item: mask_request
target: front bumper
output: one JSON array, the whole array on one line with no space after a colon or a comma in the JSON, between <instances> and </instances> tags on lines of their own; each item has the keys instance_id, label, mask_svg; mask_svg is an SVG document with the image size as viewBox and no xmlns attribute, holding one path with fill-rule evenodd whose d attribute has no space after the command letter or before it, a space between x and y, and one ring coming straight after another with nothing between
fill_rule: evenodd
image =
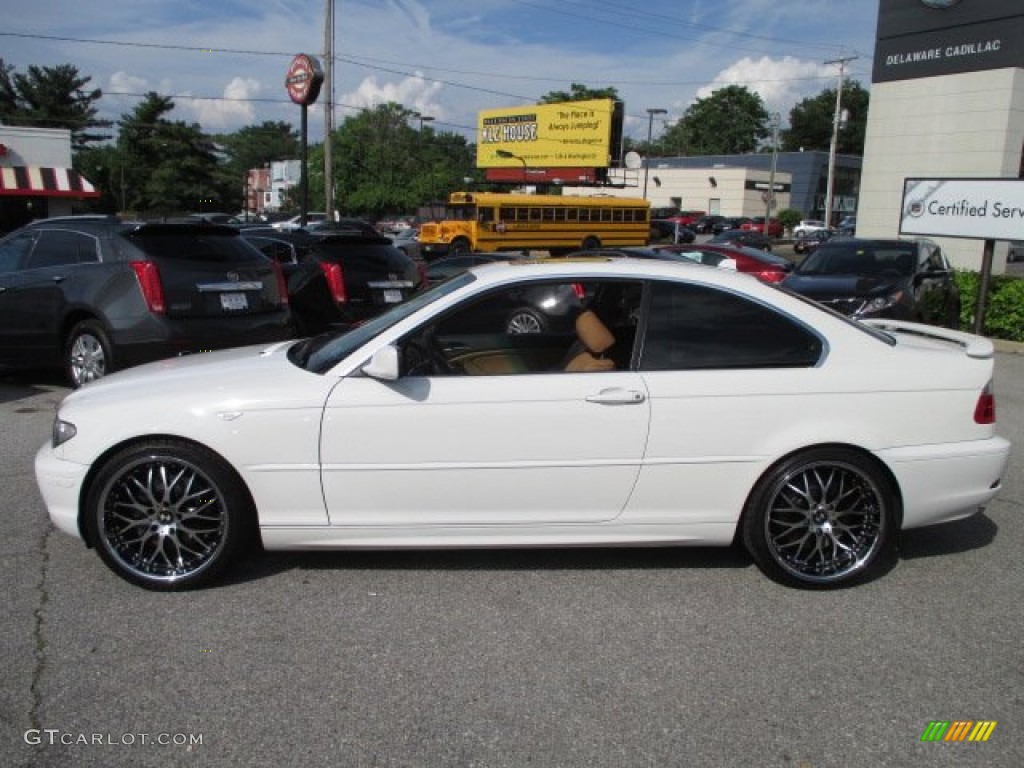
<instances>
[{"instance_id":1,"label":"front bumper","mask_svg":"<svg viewBox=\"0 0 1024 768\"><path fill-rule=\"evenodd\" d=\"M79 523L79 503L83 483L90 467L61 459L57 456L57 452L48 440L37 452L34 465L37 484L52 522L60 530L78 538L84 539Z\"/></svg>"}]
</instances>

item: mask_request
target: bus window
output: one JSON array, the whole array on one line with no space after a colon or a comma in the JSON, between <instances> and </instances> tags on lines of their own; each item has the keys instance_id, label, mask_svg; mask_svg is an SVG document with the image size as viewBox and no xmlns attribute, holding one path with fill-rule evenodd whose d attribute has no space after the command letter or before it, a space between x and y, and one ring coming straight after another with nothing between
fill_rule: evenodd
<instances>
[{"instance_id":1,"label":"bus window","mask_svg":"<svg viewBox=\"0 0 1024 768\"><path fill-rule=\"evenodd\" d=\"M480 208L478 214L478 221L481 223L489 223L495 221L495 213L493 208L486 207L484 208Z\"/></svg>"}]
</instances>

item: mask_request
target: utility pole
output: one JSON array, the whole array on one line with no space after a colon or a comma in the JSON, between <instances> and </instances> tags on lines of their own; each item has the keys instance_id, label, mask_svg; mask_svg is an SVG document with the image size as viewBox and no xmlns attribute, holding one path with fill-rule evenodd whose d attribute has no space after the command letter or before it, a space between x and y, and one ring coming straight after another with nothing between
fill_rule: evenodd
<instances>
[{"instance_id":1,"label":"utility pole","mask_svg":"<svg viewBox=\"0 0 1024 768\"><path fill-rule=\"evenodd\" d=\"M833 127L830 146L826 195L825 202L824 219L826 226L832 227L832 214L835 168L835 162L841 117L841 102L846 64L856 59L856 55L823 62L827 65L839 64L839 73L833 122Z\"/></svg>"},{"instance_id":2,"label":"utility pole","mask_svg":"<svg viewBox=\"0 0 1024 768\"><path fill-rule=\"evenodd\" d=\"M328 221L334 221L333 154L332 150L333 114L334 58L334 0L326 0L325 33L324 51L326 88L325 109L324 168L325 202L325 212Z\"/></svg>"},{"instance_id":3,"label":"utility pole","mask_svg":"<svg viewBox=\"0 0 1024 768\"><path fill-rule=\"evenodd\" d=\"M647 200L647 193L649 169L649 162L651 151L652 134L654 115L660 115L667 114L667 110L662 108L648 108L646 111L649 117L647 144L644 161L644 175L643 198Z\"/></svg>"},{"instance_id":4,"label":"utility pole","mask_svg":"<svg viewBox=\"0 0 1024 768\"><path fill-rule=\"evenodd\" d=\"M764 231L765 236L768 236L772 209L775 204L775 179L777 167L778 139L778 133L780 121L780 117L779 113L773 113L771 117L772 141L772 157L769 184L769 188L765 198L766 208Z\"/></svg>"}]
</instances>

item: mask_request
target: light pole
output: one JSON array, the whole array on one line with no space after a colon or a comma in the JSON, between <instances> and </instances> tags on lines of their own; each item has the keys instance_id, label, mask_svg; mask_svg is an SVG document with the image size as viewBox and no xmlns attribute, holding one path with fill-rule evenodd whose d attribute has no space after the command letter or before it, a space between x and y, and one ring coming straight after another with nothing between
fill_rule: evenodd
<instances>
[{"instance_id":1,"label":"light pole","mask_svg":"<svg viewBox=\"0 0 1024 768\"><path fill-rule=\"evenodd\" d=\"M769 187L766 198L766 209L764 229L764 234L767 238L769 234L770 221L772 209L775 204L775 179L777 166L778 133L780 118L779 113L774 113L771 118L772 138L772 157L769 183Z\"/></svg>"},{"instance_id":2,"label":"light pole","mask_svg":"<svg viewBox=\"0 0 1024 768\"><path fill-rule=\"evenodd\" d=\"M507 150L499 149L495 151L497 156L506 159L515 159L520 161L523 166L523 184L526 185L527 181L527 173L528 167L525 159L524 158Z\"/></svg>"},{"instance_id":3,"label":"light pole","mask_svg":"<svg viewBox=\"0 0 1024 768\"><path fill-rule=\"evenodd\" d=\"M648 133L647 138L647 151L645 152L644 171L643 199L647 200L647 193L649 170L649 161L651 150L653 123L654 116L660 114L667 114L667 110L660 108L648 108L646 111L649 117Z\"/></svg>"},{"instance_id":4,"label":"light pole","mask_svg":"<svg viewBox=\"0 0 1024 768\"><path fill-rule=\"evenodd\" d=\"M421 154L423 147L423 135L424 123L434 121L435 117L423 114L415 111L412 116L419 120L419 130L418 137ZM428 175L428 201L433 208L433 171L422 158L423 162L423 166L426 170Z\"/></svg>"},{"instance_id":5,"label":"light pole","mask_svg":"<svg viewBox=\"0 0 1024 768\"><path fill-rule=\"evenodd\" d=\"M849 62L854 60L858 57L848 57L824 62L826 65L833 64L839 64L839 75L837 88L829 155L825 203L824 220L827 227L831 229L835 171L838 137L842 115L841 107L842 103L842 94L845 72L845 65Z\"/></svg>"}]
</instances>

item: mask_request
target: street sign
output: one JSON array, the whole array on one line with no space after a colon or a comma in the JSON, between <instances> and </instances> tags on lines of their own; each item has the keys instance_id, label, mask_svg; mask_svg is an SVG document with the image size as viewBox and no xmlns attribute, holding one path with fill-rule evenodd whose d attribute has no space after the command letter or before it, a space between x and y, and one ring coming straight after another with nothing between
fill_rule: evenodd
<instances>
[{"instance_id":1,"label":"street sign","mask_svg":"<svg viewBox=\"0 0 1024 768\"><path fill-rule=\"evenodd\" d=\"M314 103L317 99L324 76L318 61L314 57L304 54L299 54L294 57L288 69L285 81L285 86L292 101L302 106L308 106Z\"/></svg>"}]
</instances>

